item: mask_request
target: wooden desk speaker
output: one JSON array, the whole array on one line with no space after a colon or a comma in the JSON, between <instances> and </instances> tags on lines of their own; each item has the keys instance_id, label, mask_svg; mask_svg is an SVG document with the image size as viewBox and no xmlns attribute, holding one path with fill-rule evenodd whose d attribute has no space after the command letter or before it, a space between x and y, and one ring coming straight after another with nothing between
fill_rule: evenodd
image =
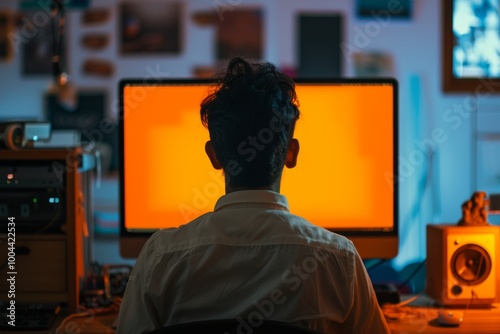
<instances>
[{"instance_id":1,"label":"wooden desk speaker","mask_svg":"<svg viewBox=\"0 0 500 334\"><path fill-rule=\"evenodd\" d=\"M427 276L426 291L428 295L444 305L487 307L499 301L500 293L500 257L500 226L489 225L483 226L462 226L454 225L427 225Z\"/></svg>"}]
</instances>

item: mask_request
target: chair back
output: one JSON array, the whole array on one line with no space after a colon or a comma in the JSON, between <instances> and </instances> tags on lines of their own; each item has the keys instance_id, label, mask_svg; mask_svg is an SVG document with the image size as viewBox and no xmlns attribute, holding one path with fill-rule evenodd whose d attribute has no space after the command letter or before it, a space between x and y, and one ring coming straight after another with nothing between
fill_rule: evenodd
<instances>
[{"instance_id":1,"label":"chair back","mask_svg":"<svg viewBox=\"0 0 500 334\"><path fill-rule=\"evenodd\" d=\"M150 334L208 334L319 334L321 333L308 328L274 320L265 320L259 321L259 324L255 325L255 319L249 320L239 319L232 319L210 320L192 322L163 327L152 332Z\"/></svg>"}]
</instances>

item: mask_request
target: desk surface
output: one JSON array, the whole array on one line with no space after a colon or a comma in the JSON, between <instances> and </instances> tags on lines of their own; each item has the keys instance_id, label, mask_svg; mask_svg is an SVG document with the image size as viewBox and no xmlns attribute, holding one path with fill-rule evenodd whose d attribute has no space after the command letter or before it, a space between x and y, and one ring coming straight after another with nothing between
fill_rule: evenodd
<instances>
[{"instance_id":1,"label":"desk surface","mask_svg":"<svg viewBox=\"0 0 500 334\"><path fill-rule=\"evenodd\" d=\"M434 308L411 306L404 306L405 314L398 320L389 322L389 326L392 334L430 333L465 334L479 334L483 333L494 334L500 334L500 306L498 303L494 308L486 310L470 309L465 312L462 324L458 327L443 327L438 325L436 320L438 309ZM110 327L116 316L115 314L96 316L95 318L87 317L77 318L69 321L66 324L64 333L107 333L111 334L116 332Z\"/></svg>"},{"instance_id":2,"label":"desk surface","mask_svg":"<svg viewBox=\"0 0 500 334\"><path fill-rule=\"evenodd\" d=\"M117 313L107 313L109 314L97 315L89 315L76 317L69 319L60 314L58 316L53 324L49 329L40 331L32 330L27 331L19 330L12 331L12 333L21 334L54 334L58 333L63 334L84 334L88 333L113 334L116 332L112 327L113 323L117 317ZM63 321L65 322L62 327L57 331Z\"/></svg>"},{"instance_id":3,"label":"desk surface","mask_svg":"<svg viewBox=\"0 0 500 334\"><path fill-rule=\"evenodd\" d=\"M424 297L398 309L398 319L388 321L391 333L396 334L428 333L467 334L500 334L500 304L493 304L489 309L469 309L465 311L463 321L459 327L446 327L440 326L437 322L437 314L440 309L435 307L431 307L431 301ZM93 333L112 334L116 332L112 327L113 322L118 315L113 314L95 315L77 317L66 321L61 332L69 334L74 333ZM56 322L51 330L42 332L34 331L25 333L35 334L48 333L52 334L56 332L56 328L60 325L62 318L59 318Z\"/></svg>"},{"instance_id":4,"label":"desk surface","mask_svg":"<svg viewBox=\"0 0 500 334\"><path fill-rule=\"evenodd\" d=\"M85 334L86 333L114 334L115 330L111 327L116 318L118 314L105 314L107 315L86 316L75 318L65 322L63 328L60 333L70 334L75 333ZM49 333L55 333L55 328L54 331Z\"/></svg>"},{"instance_id":5,"label":"desk surface","mask_svg":"<svg viewBox=\"0 0 500 334\"><path fill-rule=\"evenodd\" d=\"M447 327L439 325L437 321L438 311L446 308L432 307L433 301L425 297L419 297L416 301L405 306L400 307L395 314L395 320L388 320L389 326L392 334L429 333L435 333L462 334L466 333L473 334L500 334L500 304L494 304L489 308L478 309L476 308L472 309L470 308L466 310L457 308L456 311L464 312L462 323L457 327Z\"/></svg>"}]
</instances>

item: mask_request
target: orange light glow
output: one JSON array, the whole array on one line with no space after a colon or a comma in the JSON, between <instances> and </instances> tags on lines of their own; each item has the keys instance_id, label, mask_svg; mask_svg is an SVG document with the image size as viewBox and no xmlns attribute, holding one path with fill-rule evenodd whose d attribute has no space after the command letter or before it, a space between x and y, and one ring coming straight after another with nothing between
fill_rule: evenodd
<instances>
[{"instance_id":1,"label":"orange light glow","mask_svg":"<svg viewBox=\"0 0 500 334\"><path fill-rule=\"evenodd\" d=\"M297 168L285 170L280 191L288 197L292 213L302 216L315 224L328 228L391 228L393 224L393 188L386 175L393 171L393 87L389 85L365 85L343 86L297 84L301 115L296 127L295 137L301 142ZM149 230L182 225L204 213L213 210L216 200L225 193L222 173L213 169L204 151L205 142L209 139L208 130L202 126L199 114L200 103L209 91L207 86L161 86L126 86L124 94L124 154L126 191L125 198L127 228Z\"/></svg>"}]
</instances>

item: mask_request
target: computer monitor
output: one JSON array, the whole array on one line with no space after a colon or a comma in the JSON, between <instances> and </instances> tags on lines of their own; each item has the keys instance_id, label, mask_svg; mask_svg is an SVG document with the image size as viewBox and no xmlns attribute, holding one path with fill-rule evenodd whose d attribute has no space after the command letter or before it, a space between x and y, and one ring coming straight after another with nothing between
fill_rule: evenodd
<instances>
[{"instance_id":1,"label":"computer monitor","mask_svg":"<svg viewBox=\"0 0 500 334\"><path fill-rule=\"evenodd\" d=\"M398 85L394 79L337 79L333 80L296 80L296 91L299 101L300 117L296 124L295 137L301 142L297 166L292 169L285 168L281 184L281 193L288 197L291 212L304 217L312 223L345 236L353 241L363 259L375 258L386 259L396 257L398 250L398 185L397 181L398 123ZM200 104L215 84L209 80L132 80L120 81L120 145L121 149L120 180L120 249L123 257L136 258L147 238L158 229L176 227L187 223L203 213L212 211L218 198L225 193L223 172L213 169L204 150L205 143L209 138L208 130L200 122Z\"/></svg>"}]
</instances>

